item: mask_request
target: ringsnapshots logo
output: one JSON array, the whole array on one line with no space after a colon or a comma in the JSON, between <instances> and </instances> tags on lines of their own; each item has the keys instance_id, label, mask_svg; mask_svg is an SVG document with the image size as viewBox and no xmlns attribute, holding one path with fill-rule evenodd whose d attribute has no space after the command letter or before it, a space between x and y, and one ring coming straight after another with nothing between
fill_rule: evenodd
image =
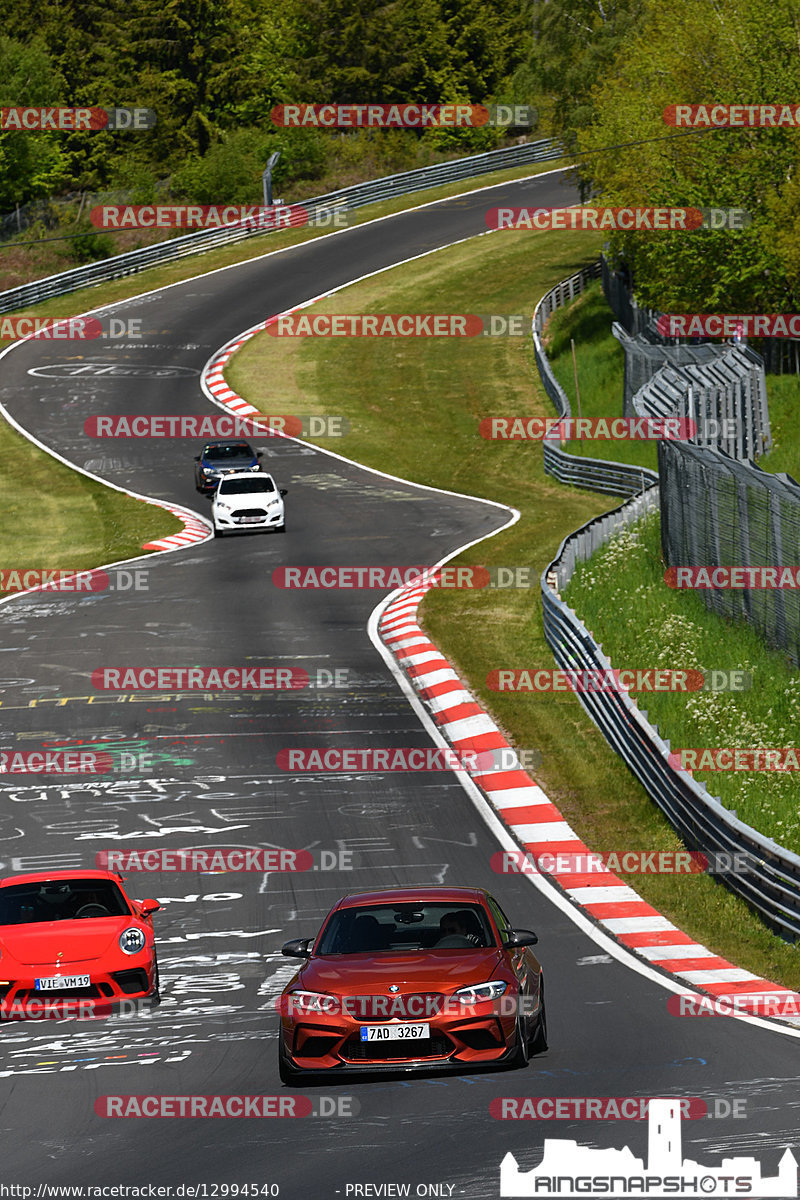
<instances>
[{"instance_id":1,"label":"ringsnapshots logo","mask_svg":"<svg viewBox=\"0 0 800 1200\"><path fill-rule=\"evenodd\" d=\"M737 231L746 228L752 221L750 214L742 209L667 207L604 207L577 206L568 208L493 207L485 213L485 222L488 230L570 231L677 232L695 232L702 229L711 230L727 229Z\"/></svg>"},{"instance_id":2,"label":"ringsnapshots logo","mask_svg":"<svg viewBox=\"0 0 800 1200\"><path fill-rule=\"evenodd\" d=\"M500 1197L562 1198L601 1194L613 1196L683 1197L744 1195L776 1198L797 1197L797 1162L790 1149L786 1149L780 1159L776 1176L764 1176L759 1163L753 1156L724 1158L719 1166L704 1166L693 1160L683 1158L681 1135L681 1100L668 1098L654 1098L649 1101L648 1162L634 1156L630 1148L617 1149L581 1147L574 1139L545 1139L541 1163L529 1171L521 1171L514 1155L507 1152L500 1166Z\"/></svg>"},{"instance_id":3,"label":"ringsnapshots logo","mask_svg":"<svg viewBox=\"0 0 800 1200\"><path fill-rule=\"evenodd\" d=\"M486 105L458 104L385 103L327 103L280 105L272 108L271 117L274 124L282 128L357 129L404 129L502 127L531 128L536 121L537 111L532 106L492 104Z\"/></svg>"}]
</instances>

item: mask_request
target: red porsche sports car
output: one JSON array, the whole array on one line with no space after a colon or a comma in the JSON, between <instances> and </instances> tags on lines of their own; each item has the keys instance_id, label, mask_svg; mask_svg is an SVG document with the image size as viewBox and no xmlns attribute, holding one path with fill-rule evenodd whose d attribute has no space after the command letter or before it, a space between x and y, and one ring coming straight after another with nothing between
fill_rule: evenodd
<instances>
[{"instance_id":1,"label":"red porsche sports car","mask_svg":"<svg viewBox=\"0 0 800 1200\"><path fill-rule=\"evenodd\" d=\"M327 916L317 939L297 939L284 944L282 954L306 960L280 997L279 1072L283 1083L293 1083L303 1074L348 1070L407 1070L451 1068L494 1063L525 1067L531 1055L548 1048L542 968L530 949L538 940L533 931L514 929L495 899L482 889L434 886L350 894L339 901Z\"/></svg>"},{"instance_id":2,"label":"red porsche sports car","mask_svg":"<svg viewBox=\"0 0 800 1200\"><path fill-rule=\"evenodd\" d=\"M18 875L0 880L0 1019L40 1017L108 1015L124 1000L147 999L156 1004L160 996L152 914L161 907L156 900L130 900L121 886L123 876L101 869L76 869Z\"/></svg>"}]
</instances>

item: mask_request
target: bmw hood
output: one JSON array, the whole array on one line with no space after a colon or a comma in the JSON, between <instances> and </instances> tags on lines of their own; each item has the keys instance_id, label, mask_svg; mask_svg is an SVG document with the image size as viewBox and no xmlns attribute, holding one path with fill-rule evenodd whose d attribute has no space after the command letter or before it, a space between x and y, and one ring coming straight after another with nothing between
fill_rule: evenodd
<instances>
[{"instance_id":1,"label":"bmw hood","mask_svg":"<svg viewBox=\"0 0 800 1200\"><path fill-rule=\"evenodd\" d=\"M492 978L501 960L501 954L497 948L457 951L453 949L430 950L423 953L375 954L363 953L312 958L300 971L297 982L301 989L326 993L355 995L376 992L386 995L390 986L398 987L400 995L420 991L448 993L462 987L487 981Z\"/></svg>"}]
</instances>

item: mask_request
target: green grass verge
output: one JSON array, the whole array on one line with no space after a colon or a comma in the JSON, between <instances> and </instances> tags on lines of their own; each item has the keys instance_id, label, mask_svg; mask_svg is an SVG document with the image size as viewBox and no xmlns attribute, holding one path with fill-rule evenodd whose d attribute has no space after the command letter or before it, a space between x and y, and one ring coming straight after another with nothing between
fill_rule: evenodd
<instances>
[{"instance_id":1,"label":"green grass verge","mask_svg":"<svg viewBox=\"0 0 800 1200\"><path fill-rule=\"evenodd\" d=\"M6 423L0 421L0 452L6 465L3 476L14 498L2 545L0 568L80 570L140 554L142 543L178 532L183 525L168 512L142 503L85 478L46 455ZM295 230L261 237L71 293L18 311L16 315L67 317L193 277L201 273L240 262L320 236L325 230ZM358 209L348 215L351 225L477 188L557 169L568 160L558 160L497 172Z\"/></svg>"},{"instance_id":2,"label":"green grass verge","mask_svg":"<svg viewBox=\"0 0 800 1200\"><path fill-rule=\"evenodd\" d=\"M621 416L625 357L622 348L611 332L613 317L598 280L570 305L554 313L547 324L545 346L555 375L569 398L573 415L591 418ZM571 440L563 447L570 453L577 456L611 460L657 470L657 442L636 441ZM571 341L574 341L580 404L577 399Z\"/></svg>"},{"instance_id":3,"label":"green grass verge","mask_svg":"<svg viewBox=\"0 0 800 1200\"><path fill-rule=\"evenodd\" d=\"M797 428L797 411L800 398L800 377L792 375L771 375L766 378L771 431L773 438L773 450L759 459L759 465L764 469L773 473L786 472L800 483L800 439Z\"/></svg>"},{"instance_id":4,"label":"green grass verge","mask_svg":"<svg viewBox=\"0 0 800 1200\"><path fill-rule=\"evenodd\" d=\"M0 565L2 569L86 570L106 563L141 556L143 543L179 532L184 526L176 517L161 508L141 502L84 476L49 456L4 422L0 428L0 448L7 499Z\"/></svg>"},{"instance_id":5,"label":"green grass verge","mask_svg":"<svg viewBox=\"0 0 800 1200\"><path fill-rule=\"evenodd\" d=\"M553 667L553 658L542 631L538 578L564 536L617 502L558 484L544 475L540 444L481 441L477 422L486 416L550 416L553 410L539 383L528 338L507 338L440 341L421 339L280 339L257 336L237 353L227 374L232 387L265 412L275 411L275 395L280 396L282 412L344 414L351 423L351 435L326 443L359 462L431 485L481 495L517 507L523 515L515 526L461 557L464 563L529 567L535 586L531 590L433 591L424 602L421 616L428 632L517 747L538 749L542 753L541 784L587 844L599 851L679 849L677 836L571 694L529 695L490 692L485 683L488 672L499 667ZM598 235L512 232L472 240L358 284L315 306L315 312L530 312L546 289L598 257ZM769 932L742 902L708 876L636 876L629 880L645 898L700 941L749 970L800 988L800 965L796 951Z\"/></svg>"},{"instance_id":6,"label":"green grass verge","mask_svg":"<svg viewBox=\"0 0 800 1200\"><path fill-rule=\"evenodd\" d=\"M615 668L653 668L748 671L753 688L740 692L649 693L638 697L638 702L674 749L707 747L781 747L795 744L796 715L800 696L800 677L782 653L768 649L752 626L731 622L709 612L697 592L670 589L664 582L664 565L661 555L659 513L655 513L613 540L577 569L562 595L603 647ZM800 777L799 773L699 771L694 776L742 820L796 853L800 853Z\"/></svg>"}]
</instances>

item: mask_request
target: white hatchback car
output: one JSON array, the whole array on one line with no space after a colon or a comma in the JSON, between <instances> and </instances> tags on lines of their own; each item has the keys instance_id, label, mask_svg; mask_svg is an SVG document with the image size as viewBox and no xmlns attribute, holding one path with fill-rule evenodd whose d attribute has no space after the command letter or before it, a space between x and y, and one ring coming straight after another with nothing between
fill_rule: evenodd
<instances>
[{"instance_id":1,"label":"white hatchback car","mask_svg":"<svg viewBox=\"0 0 800 1200\"><path fill-rule=\"evenodd\" d=\"M285 511L283 498L286 494L286 489L278 489L272 476L265 472L249 474L243 473L228 476L221 479L213 497L212 506L212 518L215 537L220 537L229 532L240 530L273 530L285 533Z\"/></svg>"}]
</instances>

